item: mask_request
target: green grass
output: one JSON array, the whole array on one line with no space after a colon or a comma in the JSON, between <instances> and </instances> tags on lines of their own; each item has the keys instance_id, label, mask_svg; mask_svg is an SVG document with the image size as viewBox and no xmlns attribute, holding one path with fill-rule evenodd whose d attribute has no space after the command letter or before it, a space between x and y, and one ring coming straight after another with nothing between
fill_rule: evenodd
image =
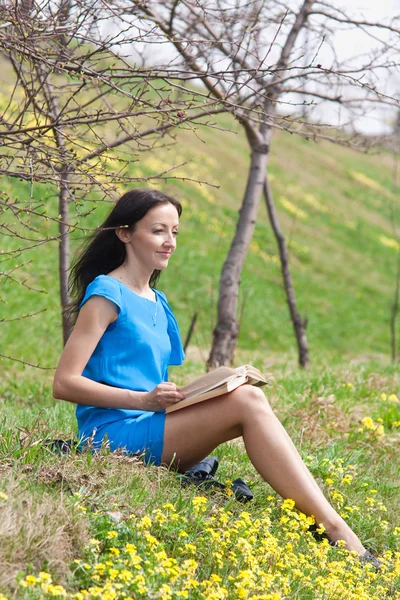
<instances>
[{"instance_id":1,"label":"green grass","mask_svg":"<svg viewBox=\"0 0 400 600\"><path fill-rule=\"evenodd\" d=\"M366 156L326 143L318 145L282 133L274 138L269 172L278 212L290 245L292 269L300 311L307 318L312 366L307 372L297 370L295 345L281 280L276 245L262 204L253 243L242 276L240 301L244 308L235 363L250 362L273 373L277 380L269 399L326 494L364 541L381 556L387 566L383 574L361 571L337 551L313 544L295 513L282 508L280 500L254 471L240 443L227 444L215 450L221 460L218 476L222 482L242 475L255 493L255 501L245 507L250 516L240 516L243 507L230 498L206 494L207 503L192 504L199 491L181 488L175 475L164 469L145 468L135 460L103 453L95 458L89 454L53 455L45 441L75 435L74 405L51 399L52 374L62 348L57 275L57 242L50 242L1 265L3 270L20 265L15 274L40 293L1 278L0 319L18 319L0 323L1 353L49 368L41 371L7 359L0 362L0 493L0 589L11 598L48 598L62 591L50 587L44 574L38 583L24 577L46 571L79 600L80 590L110 582L110 574L95 565L111 562L106 568L122 570L126 542L134 543L142 560L146 591L122 581L127 598L179 598L186 589L189 598L226 598L363 599L400 598L399 575L399 472L398 455L400 412L399 403L388 398L399 391L398 367L389 363L389 321L396 260L390 217L394 196L391 191L391 156ZM159 284L173 306L184 337L194 311L200 315L184 367L171 369L171 379L182 384L201 373L208 355L215 318L219 275L234 229L246 181L249 152L239 127L225 116L217 122L237 132L201 131L201 139L181 131L176 147L146 155L130 172L144 178L170 165L191 160L178 174L219 185L218 189L175 179L160 186L182 200L184 207L178 249ZM110 206L96 203L95 191L82 206L95 210L80 222L85 227L96 227ZM57 216L55 190L36 185L33 199L47 203L50 216ZM25 183L2 179L1 188L22 201L30 196ZM171 561L163 573L153 573L156 552L165 552ZM43 235L55 235L56 224L33 219ZM2 237L2 250L20 247L22 241ZM123 598L106 590L92 598ZM72 234L73 249L82 242L83 235ZM21 315L43 310L36 317L19 319ZM174 565L180 570L178 580L172 582ZM146 516L152 519L151 526L139 520ZM247 570L256 574L253 582L248 580ZM185 589L190 578L199 584ZM185 542L197 546L192 555ZM113 529L119 534L114 540L108 536ZM197 560L197 566L185 564L188 559ZM228 544L228 531L236 531ZM166 524L157 511L168 516ZM354 477L346 484L346 474Z\"/></svg>"},{"instance_id":2,"label":"green grass","mask_svg":"<svg viewBox=\"0 0 400 600\"><path fill-rule=\"evenodd\" d=\"M264 483L251 465L240 442L227 443L215 451L221 460L217 478L224 483L242 476L253 491L255 500L244 507L232 498L180 487L177 476L165 469L142 466L138 459L109 454L106 449L98 456L75 453L58 457L45 442L58 437L68 438L75 433L73 405L51 399L50 381L44 382L36 375L32 381L22 375L19 381L2 381L3 419L0 429L0 509L2 513L0 563L0 588L7 597L30 598L53 597L44 580L33 583L41 570L52 575L54 585L62 585L68 598L97 585L104 592L83 597L120 598L124 595L107 596L107 586L120 582L128 597L144 599L158 594L163 585L168 585L174 600L192 579L200 586L190 590L188 598L238 598L245 571L255 573L253 583L247 583L245 598L270 598L320 599L400 597L400 582L396 575L400 558L399 471L395 453L400 439L400 403L392 395L398 390L400 378L396 369L381 362L355 362L351 364L315 367L306 373L282 362L275 370L276 381L268 397L326 495L363 540L388 565L379 577L368 569L360 569L347 555L312 541L297 513L284 508L278 496ZM141 574L143 586L111 577L127 568L126 543L134 544L143 565L132 573ZM192 358L181 368L183 381L198 373L202 364ZM151 572L163 552L165 568ZM344 597L339 581L350 581L348 595ZM186 573L189 559L197 561L190 574ZM237 359L248 360L248 351L242 351ZM302 576L295 571L303 563ZM262 362L262 355L257 354L256 363ZM273 578L266 585L266 573ZM175 566L180 575L174 580ZM383 423L385 436L378 428ZM364 418L372 418L372 427ZM200 495L206 500L194 500Z\"/></svg>"}]
</instances>

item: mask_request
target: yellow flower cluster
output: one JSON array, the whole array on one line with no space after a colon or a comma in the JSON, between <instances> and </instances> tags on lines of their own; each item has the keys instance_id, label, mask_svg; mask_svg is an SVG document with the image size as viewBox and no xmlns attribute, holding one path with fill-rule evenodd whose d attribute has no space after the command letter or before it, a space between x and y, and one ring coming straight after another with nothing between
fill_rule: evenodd
<instances>
[{"instance_id":1,"label":"yellow flower cluster","mask_svg":"<svg viewBox=\"0 0 400 600\"><path fill-rule=\"evenodd\" d=\"M207 499L208 498L202 497L195 497L193 500L193 509L195 514L198 514L206 511Z\"/></svg>"},{"instance_id":2,"label":"yellow flower cluster","mask_svg":"<svg viewBox=\"0 0 400 600\"><path fill-rule=\"evenodd\" d=\"M307 213L304 210L297 206L289 200L284 196L280 196L279 201L281 204L286 210L288 212L295 217L300 219L305 221L308 217Z\"/></svg>"},{"instance_id":3,"label":"yellow flower cluster","mask_svg":"<svg viewBox=\"0 0 400 600\"><path fill-rule=\"evenodd\" d=\"M371 439L375 439L379 441L385 436L385 432L384 427L379 421L375 423L371 417L365 417L361 420L361 424L363 427L358 430L360 432L367 431Z\"/></svg>"},{"instance_id":4,"label":"yellow flower cluster","mask_svg":"<svg viewBox=\"0 0 400 600\"><path fill-rule=\"evenodd\" d=\"M382 393L380 397L382 401L386 402L387 401L391 403L397 404L400 403L400 402L396 394L393 393L388 395L386 393Z\"/></svg>"},{"instance_id":5,"label":"yellow flower cluster","mask_svg":"<svg viewBox=\"0 0 400 600\"><path fill-rule=\"evenodd\" d=\"M53 584L51 575L47 572L41 571L37 577L33 575L28 575L20 581L20 586L23 588L34 588L39 589L45 596L50 597L67 597L67 592L63 586ZM44 596L41 594L42 598Z\"/></svg>"},{"instance_id":6,"label":"yellow flower cluster","mask_svg":"<svg viewBox=\"0 0 400 600\"><path fill-rule=\"evenodd\" d=\"M282 600L288 598L296 600L380 600L389 595L394 600L400 600L400 591L396 587L400 574L400 551L387 551L382 558L383 568L378 574L370 565L361 565L356 553L330 547L327 541L317 543L307 530L316 520L296 510L294 501L289 498L280 502L275 496L269 496L261 518L246 510L236 514L226 507L219 507L203 496L195 496L185 510L178 510L174 504L167 503L148 514L131 515L117 525L108 520L106 514L89 512L95 537L90 539L84 560L74 560L74 588L69 591L53 582L50 574L28 575L20 580L20 600L46 599L58 596L73 600L174 600L185 598L192 600ZM333 463L325 458L326 482L331 498L347 516L360 511L359 507L346 505L345 490L339 491L336 486L348 486L355 476L355 468L351 465L344 466L340 459ZM386 508L377 497L377 492L366 485L365 512L375 517ZM400 526L392 531L400 539ZM388 528L388 522L379 519L382 527ZM320 523L316 531L323 534L324 528Z\"/></svg>"}]
</instances>

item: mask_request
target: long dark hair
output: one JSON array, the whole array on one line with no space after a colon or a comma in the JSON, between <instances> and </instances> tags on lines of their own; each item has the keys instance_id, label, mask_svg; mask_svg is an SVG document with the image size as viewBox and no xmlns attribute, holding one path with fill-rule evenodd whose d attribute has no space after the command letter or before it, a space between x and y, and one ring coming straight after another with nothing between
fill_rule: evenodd
<instances>
[{"instance_id":1,"label":"long dark hair","mask_svg":"<svg viewBox=\"0 0 400 600\"><path fill-rule=\"evenodd\" d=\"M177 210L179 217L183 208L178 200L157 190L144 188L129 191L120 198L100 228L92 234L77 258L71 270L70 279L70 288L72 300L70 307L70 313L76 313L83 298L87 287L98 275L109 273L121 265L125 259L126 253L125 245L118 237L115 230L119 227L127 227L134 231L137 222L143 218L149 210L158 205L168 203L172 204ZM154 270L150 279L150 286L155 287L162 271Z\"/></svg>"}]
</instances>

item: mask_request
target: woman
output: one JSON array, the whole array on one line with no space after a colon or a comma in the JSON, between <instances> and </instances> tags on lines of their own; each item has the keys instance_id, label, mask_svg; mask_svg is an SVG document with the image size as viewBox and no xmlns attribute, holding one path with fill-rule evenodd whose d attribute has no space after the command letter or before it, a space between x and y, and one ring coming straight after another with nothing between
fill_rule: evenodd
<instances>
[{"instance_id":1,"label":"woman","mask_svg":"<svg viewBox=\"0 0 400 600\"><path fill-rule=\"evenodd\" d=\"M174 465L184 471L200 461L221 443L242 436L251 462L263 478L284 498L292 498L299 510L308 515L314 514L317 523L322 523L332 541L344 540L348 549L357 551L361 558L379 567L379 562L365 549L356 535L328 502L259 388L245 385L210 402L200 403L166 415L164 409L184 398L178 387L168 380L168 365L182 363L184 357L177 324L164 295L153 287L176 247L181 206L177 200L153 189L137 189L124 194L101 227L94 235L73 269L74 308L79 311L74 329L63 351L54 379L54 397L75 403L80 436L98 446L106 436L112 450L123 448L130 453L144 452L146 461L157 464Z\"/></svg>"}]
</instances>

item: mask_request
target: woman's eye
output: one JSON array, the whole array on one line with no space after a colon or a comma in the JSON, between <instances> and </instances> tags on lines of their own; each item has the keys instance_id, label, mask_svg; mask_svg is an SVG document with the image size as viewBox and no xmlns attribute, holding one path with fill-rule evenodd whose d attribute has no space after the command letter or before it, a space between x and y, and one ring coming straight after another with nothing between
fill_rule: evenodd
<instances>
[{"instance_id":1,"label":"woman's eye","mask_svg":"<svg viewBox=\"0 0 400 600\"><path fill-rule=\"evenodd\" d=\"M176 236L179 235L179 231L174 231L173 234L174 235Z\"/></svg>"},{"instance_id":2,"label":"woman's eye","mask_svg":"<svg viewBox=\"0 0 400 600\"><path fill-rule=\"evenodd\" d=\"M156 230L152 233L163 233L163 230L159 229L160 230Z\"/></svg>"}]
</instances>

